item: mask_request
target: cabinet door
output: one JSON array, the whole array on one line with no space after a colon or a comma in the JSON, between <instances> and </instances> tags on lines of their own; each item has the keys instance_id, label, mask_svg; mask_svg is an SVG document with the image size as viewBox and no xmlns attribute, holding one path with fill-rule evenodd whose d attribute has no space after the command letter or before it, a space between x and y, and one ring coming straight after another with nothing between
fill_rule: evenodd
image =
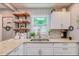
<instances>
[{"instance_id":1,"label":"cabinet door","mask_svg":"<svg viewBox=\"0 0 79 59\"><path fill-rule=\"evenodd\" d=\"M73 48L69 47L71 48L67 47L69 48L65 47L63 48L54 48L54 55L78 55L78 50L75 48Z\"/></svg>"},{"instance_id":2,"label":"cabinet door","mask_svg":"<svg viewBox=\"0 0 79 59\"><path fill-rule=\"evenodd\" d=\"M24 52L25 50L25 55L41 55L39 56L44 55L53 55L53 44L47 43L29 43L25 44L25 48Z\"/></svg>"},{"instance_id":3,"label":"cabinet door","mask_svg":"<svg viewBox=\"0 0 79 59\"><path fill-rule=\"evenodd\" d=\"M2 16L0 14L0 41L2 41L2 30L3 32L2 25Z\"/></svg>"},{"instance_id":4,"label":"cabinet door","mask_svg":"<svg viewBox=\"0 0 79 59\"><path fill-rule=\"evenodd\" d=\"M24 49L25 53L23 54L28 55L39 55L39 47L40 47L38 43L28 43L26 44L25 45L25 51Z\"/></svg>"},{"instance_id":5,"label":"cabinet door","mask_svg":"<svg viewBox=\"0 0 79 59\"><path fill-rule=\"evenodd\" d=\"M70 12L62 12L61 17L62 17L61 22L61 29L68 29L70 25Z\"/></svg>"},{"instance_id":6,"label":"cabinet door","mask_svg":"<svg viewBox=\"0 0 79 59\"><path fill-rule=\"evenodd\" d=\"M42 44L41 45L41 49L39 51L40 55L53 55L53 43L44 43Z\"/></svg>"},{"instance_id":7,"label":"cabinet door","mask_svg":"<svg viewBox=\"0 0 79 59\"><path fill-rule=\"evenodd\" d=\"M18 50L17 48L13 50L9 55L13 55L14 56L18 55L17 49Z\"/></svg>"},{"instance_id":8,"label":"cabinet door","mask_svg":"<svg viewBox=\"0 0 79 59\"><path fill-rule=\"evenodd\" d=\"M0 29L0 41L2 41L2 36L3 38L2 33L3 29L1 27Z\"/></svg>"},{"instance_id":9,"label":"cabinet door","mask_svg":"<svg viewBox=\"0 0 79 59\"><path fill-rule=\"evenodd\" d=\"M49 55L49 56L53 55L53 48L41 48L41 50L39 50L40 52L39 51L40 55Z\"/></svg>"},{"instance_id":10,"label":"cabinet door","mask_svg":"<svg viewBox=\"0 0 79 59\"><path fill-rule=\"evenodd\" d=\"M17 55L24 55L23 52L23 44L17 48L18 50L17 51Z\"/></svg>"},{"instance_id":11,"label":"cabinet door","mask_svg":"<svg viewBox=\"0 0 79 59\"><path fill-rule=\"evenodd\" d=\"M51 15L51 29L61 29L61 14L60 13L62 12L53 12Z\"/></svg>"},{"instance_id":12,"label":"cabinet door","mask_svg":"<svg viewBox=\"0 0 79 59\"><path fill-rule=\"evenodd\" d=\"M18 47L9 54L10 55L23 55L23 45L22 45Z\"/></svg>"},{"instance_id":13,"label":"cabinet door","mask_svg":"<svg viewBox=\"0 0 79 59\"><path fill-rule=\"evenodd\" d=\"M75 48L73 47L77 48L78 46L78 44L76 43L68 43L64 42L62 43L54 43L54 47L72 47ZM64 40L64 39L63 38L63 40Z\"/></svg>"},{"instance_id":14,"label":"cabinet door","mask_svg":"<svg viewBox=\"0 0 79 59\"><path fill-rule=\"evenodd\" d=\"M0 14L0 27L2 30L2 16Z\"/></svg>"},{"instance_id":15,"label":"cabinet door","mask_svg":"<svg viewBox=\"0 0 79 59\"><path fill-rule=\"evenodd\" d=\"M70 25L70 12L53 12L51 15L51 29L68 29L68 28Z\"/></svg>"},{"instance_id":16,"label":"cabinet door","mask_svg":"<svg viewBox=\"0 0 79 59\"><path fill-rule=\"evenodd\" d=\"M32 55L30 56L36 55L34 56L39 55L39 48L36 48L28 47L26 53L26 55Z\"/></svg>"}]
</instances>

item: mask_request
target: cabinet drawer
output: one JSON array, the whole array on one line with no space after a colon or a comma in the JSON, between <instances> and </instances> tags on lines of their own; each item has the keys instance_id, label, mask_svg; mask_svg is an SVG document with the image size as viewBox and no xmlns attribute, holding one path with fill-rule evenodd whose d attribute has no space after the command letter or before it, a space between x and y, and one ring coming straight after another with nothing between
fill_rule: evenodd
<instances>
[{"instance_id":1,"label":"cabinet drawer","mask_svg":"<svg viewBox=\"0 0 79 59\"><path fill-rule=\"evenodd\" d=\"M44 43L40 44L40 47L43 48L53 48L53 43Z\"/></svg>"},{"instance_id":2,"label":"cabinet drawer","mask_svg":"<svg viewBox=\"0 0 79 59\"><path fill-rule=\"evenodd\" d=\"M78 55L78 50L75 48L68 48L64 47L66 48L54 48L54 55Z\"/></svg>"},{"instance_id":3,"label":"cabinet drawer","mask_svg":"<svg viewBox=\"0 0 79 59\"><path fill-rule=\"evenodd\" d=\"M41 55L51 55L49 56L53 55L53 48L41 48L40 53L41 51Z\"/></svg>"},{"instance_id":4,"label":"cabinet drawer","mask_svg":"<svg viewBox=\"0 0 79 59\"><path fill-rule=\"evenodd\" d=\"M36 43L28 43L27 45L26 43L27 49L28 47L31 48L36 47L40 47L40 44Z\"/></svg>"},{"instance_id":5,"label":"cabinet drawer","mask_svg":"<svg viewBox=\"0 0 79 59\"><path fill-rule=\"evenodd\" d=\"M25 55L39 55L39 48L27 48Z\"/></svg>"},{"instance_id":6,"label":"cabinet drawer","mask_svg":"<svg viewBox=\"0 0 79 59\"><path fill-rule=\"evenodd\" d=\"M77 47L77 43L54 43L54 47Z\"/></svg>"},{"instance_id":7,"label":"cabinet drawer","mask_svg":"<svg viewBox=\"0 0 79 59\"><path fill-rule=\"evenodd\" d=\"M29 47L33 48L34 47L38 47L38 48L42 47L46 48L49 47L49 48L53 46L53 44L51 43L28 43L27 45L27 49Z\"/></svg>"}]
</instances>

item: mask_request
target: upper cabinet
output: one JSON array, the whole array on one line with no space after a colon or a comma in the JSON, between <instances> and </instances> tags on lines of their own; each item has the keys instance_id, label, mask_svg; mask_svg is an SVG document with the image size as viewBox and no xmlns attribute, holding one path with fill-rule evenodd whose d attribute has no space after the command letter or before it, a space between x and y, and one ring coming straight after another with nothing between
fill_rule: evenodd
<instances>
[{"instance_id":1,"label":"upper cabinet","mask_svg":"<svg viewBox=\"0 0 79 59\"><path fill-rule=\"evenodd\" d=\"M65 11L61 12L58 11L57 13L57 11L55 12L55 11L51 13L51 29L68 29L70 25L70 12L63 12Z\"/></svg>"}]
</instances>

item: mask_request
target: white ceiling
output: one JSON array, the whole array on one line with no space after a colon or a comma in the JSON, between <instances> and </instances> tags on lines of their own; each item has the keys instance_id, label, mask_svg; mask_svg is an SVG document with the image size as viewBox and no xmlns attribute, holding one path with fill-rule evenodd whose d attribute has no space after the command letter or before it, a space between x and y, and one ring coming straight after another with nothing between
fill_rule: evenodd
<instances>
[{"instance_id":1,"label":"white ceiling","mask_svg":"<svg viewBox=\"0 0 79 59\"><path fill-rule=\"evenodd\" d=\"M10 3L4 4L5 3L0 3L0 10L2 10L2 11L8 9L13 11L14 10L20 9L33 8L57 8L66 7L70 5L70 3L12 3L8 4ZM4 8L5 9L3 9L3 8Z\"/></svg>"},{"instance_id":2,"label":"white ceiling","mask_svg":"<svg viewBox=\"0 0 79 59\"><path fill-rule=\"evenodd\" d=\"M70 3L16 3L18 4L14 3L12 5L17 8L54 8L65 7L70 5Z\"/></svg>"},{"instance_id":3,"label":"white ceiling","mask_svg":"<svg viewBox=\"0 0 79 59\"><path fill-rule=\"evenodd\" d=\"M6 8L7 8L7 7L0 3L0 7L1 9Z\"/></svg>"}]
</instances>

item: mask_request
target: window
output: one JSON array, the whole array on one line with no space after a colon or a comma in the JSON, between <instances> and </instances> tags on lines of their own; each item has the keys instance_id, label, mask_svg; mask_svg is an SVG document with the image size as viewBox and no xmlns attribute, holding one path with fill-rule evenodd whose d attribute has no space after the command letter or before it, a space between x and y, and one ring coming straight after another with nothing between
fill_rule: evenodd
<instances>
[{"instance_id":1,"label":"window","mask_svg":"<svg viewBox=\"0 0 79 59\"><path fill-rule=\"evenodd\" d=\"M43 34L49 33L48 32L48 17L46 16L34 16L32 19L32 31L36 33L37 34L40 28L40 33Z\"/></svg>"},{"instance_id":2,"label":"window","mask_svg":"<svg viewBox=\"0 0 79 59\"><path fill-rule=\"evenodd\" d=\"M47 18L45 17L35 17L34 20L34 25L36 26L40 26L40 27L48 25L47 24Z\"/></svg>"}]
</instances>

